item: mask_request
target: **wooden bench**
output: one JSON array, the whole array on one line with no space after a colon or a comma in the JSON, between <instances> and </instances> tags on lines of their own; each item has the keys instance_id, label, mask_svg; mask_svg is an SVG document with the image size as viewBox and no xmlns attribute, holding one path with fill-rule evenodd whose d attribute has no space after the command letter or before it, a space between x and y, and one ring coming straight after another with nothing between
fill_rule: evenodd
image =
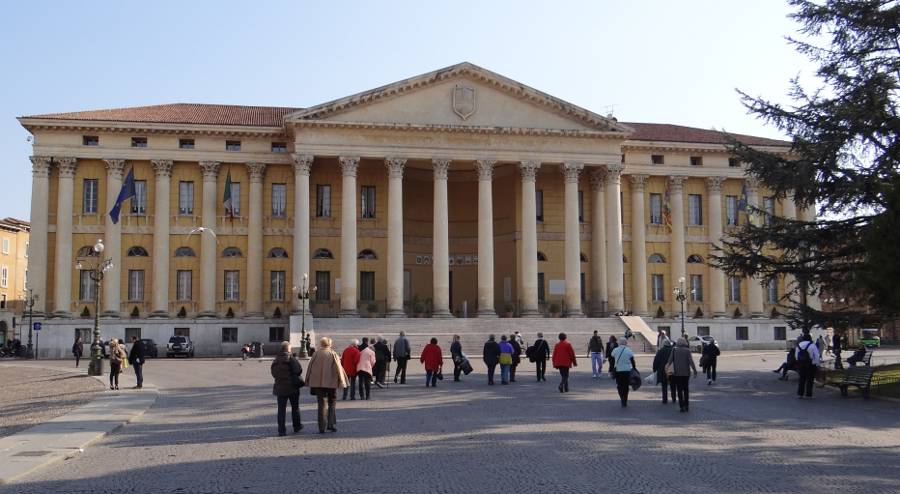
<instances>
[{"instance_id":1,"label":"wooden bench","mask_svg":"<svg viewBox=\"0 0 900 494\"><path fill-rule=\"evenodd\" d=\"M851 367L845 371L843 378L839 384L842 396L848 397L848 386L855 386L863 392L863 396L868 399L871 386L874 374L874 368L867 366L862 367Z\"/></svg>"}]
</instances>

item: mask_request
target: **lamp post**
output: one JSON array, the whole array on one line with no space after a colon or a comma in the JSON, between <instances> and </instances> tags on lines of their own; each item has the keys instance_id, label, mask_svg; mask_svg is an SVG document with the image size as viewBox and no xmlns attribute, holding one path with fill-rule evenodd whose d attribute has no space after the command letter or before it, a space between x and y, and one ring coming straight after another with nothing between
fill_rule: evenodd
<instances>
[{"instance_id":1,"label":"lamp post","mask_svg":"<svg viewBox=\"0 0 900 494\"><path fill-rule=\"evenodd\" d=\"M32 337L33 339L33 307L39 296L33 294L33 290L29 287L28 291L28 297L25 302L27 309L28 307L29 323L28 340L27 344L26 357L28 359L33 359L35 356L33 352Z\"/></svg>"},{"instance_id":2,"label":"lamp post","mask_svg":"<svg viewBox=\"0 0 900 494\"><path fill-rule=\"evenodd\" d=\"M678 285L672 290L676 300L680 302L681 335L686 338L685 325L685 301L687 297L687 292L685 288L685 278L681 276L678 280ZM689 292L694 295L694 289Z\"/></svg>"},{"instance_id":3,"label":"lamp post","mask_svg":"<svg viewBox=\"0 0 900 494\"><path fill-rule=\"evenodd\" d=\"M299 353L299 358L304 358L308 357L307 346L306 342L307 336L305 329L305 316L307 304L311 294L316 292L317 287L313 286L311 291L309 287L308 274L304 272L302 278L300 287L294 287L294 289L298 294L298 298L301 303L301 345Z\"/></svg>"},{"instance_id":4,"label":"lamp post","mask_svg":"<svg viewBox=\"0 0 900 494\"><path fill-rule=\"evenodd\" d=\"M105 273L114 267L112 263L111 259L101 259L95 264L91 264L88 266L83 265L80 260L76 262L76 269L81 270L88 270L90 278L94 285L95 307L95 311L93 333L93 341L91 347L91 360L88 369L88 374L92 376L98 376L103 374L102 347L101 335L99 322L100 304L100 291L101 283ZM99 239L93 247L93 251L98 258L102 258L102 254L104 250L104 245L102 239Z\"/></svg>"}]
</instances>

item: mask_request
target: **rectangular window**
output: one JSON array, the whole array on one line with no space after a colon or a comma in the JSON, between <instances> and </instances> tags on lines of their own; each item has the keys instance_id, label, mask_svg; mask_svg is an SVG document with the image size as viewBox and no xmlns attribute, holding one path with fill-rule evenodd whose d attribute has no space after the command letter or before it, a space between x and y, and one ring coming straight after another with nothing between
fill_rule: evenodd
<instances>
[{"instance_id":1,"label":"rectangular window","mask_svg":"<svg viewBox=\"0 0 900 494\"><path fill-rule=\"evenodd\" d=\"M5 288L7 288L8 284L8 267L4 266L0 269L0 287Z\"/></svg>"},{"instance_id":2,"label":"rectangular window","mask_svg":"<svg viewBox=\"0 0 900 494\"><path fill-rule=\"evenodd\" d=\"M285 333L284 331L284 327L269 327L269 342L279 342L284 341L284 337Z\"/></svg>"},{"instance_id":3,"label":"rectangular window","mask_svg":"<svg viewBox=\"0 0 900 494\"><path fill-rule=\"evenodd\" d=\"M81 338L82 344L90 345L92 341L92 328L75 328L75 334L76 338Z\"/></svg>"},{"instance_id":4,"label":"rectangular window","mask_svg":"<svg viewBox=\"0 0 900 494\"><path fill-rule=\"evenodd\" d=\"M98 206L98 179L83 179L83 214L96 214Z\"/></svg>"},{"instance_id":5,"label":"rectangular window","mask_svg":"<svg viewBox=\"0 0 900 494\"><path fill-rule=\"evenodd\" d=\"M179 181L179 204L178 215L192 215L194 211L194 183L191 181Z\"/></svg>"},{"instance_id":6,"label":"rectangular window","mask_svg":"<svg viewBox=\"0 0 900 494\"><path fill-rule=\"evenodd\" d=\"M586 301L586 285L585 281L586 281L585 273L580 273L580 291L581 301L584 302Z\"/></svg>"},{"instance_id":7,"label":"rectangular window","mask_svg":"<svg viewBox=\"0 0 900 494\"><path fill-rule=\"evenodd\" d=\"M238 340L238 327L222 327L222 343L236 343Z\"/></svg>"},{"instance_id":8,"label":"rectangular window","mask_svg":"<svg viewBox=\"0 0 900 494\"><path fill-rule=\"evenodd\" d=\"M230 215L235 216L240 216L241 212L241 186L240 182L232 182L231 197L231 203L232 207Z\"/></svg>"},{"instance_id":9,"label":"rectangular window","mask_svg":"<svg viewBox=\"0 0 900 494\"><path fill-rule=\"evenodd\" d=\"M772 223L772 217L775 213L775 201L774 197L768 196L763 198L763 209L765 213L764 220L764 225L769 227Z\"/></svg>"},{"instance_id":10,"label":"rectangular window","mask_svg":"<svg viewBox=\"0 0 900 494\"><path fill-rule=\"evenodd\" d=\"M194 139L190 139L184 138L186 139L179 139L179 149L186 149L188 150L195 149L195 141Z\"/></svg>"},{"instance_id":11,"label":"rectangular window","mask_svg":"<svg viewBox=\"0 0 900 494\"><path fill-rule=\"evenodd\" d=\"M135 180L135 195L131 200L131 215L145 215L147 210L147 182L144 180Z\"/></svg>"},{"instance_id":12,"label":"rectangular window","mask_svg":"<svg viewBox=\"0 0 900 494\"><path fill-rule=\"evenodd\" d=\"M766 289L767 295L767 303L772 304L776 304L778 301L778 284L777 279L773 278L768 280Z\"/></svg>"},{"instance_id":13,"label":"rectangular window","mask_svg":"<svg viewBox=\"0 0 900 494\"><path fill-rule=\"evenodd\" d=\"M697 336L709 336L710 334L710 328L707 326L698 326L697 329Z\"/></svg>"},{"instance_id":14,"label":"rectangular window","mask_svg":"<svg viewBox=\"0 0 900 494\"><path fill-rule=\"evenodd\" d=\"M286 211L286 184L276 184L272 184L272 217L281 218L285 217Z\"/></svg>"},{"instance_id":15,"label":"rectangular window","mask_svg":"<svg viewBox=\"0 0 900 494\"><path fill-rule=\"evenodd\" d=\"M176 297L178 301L185 301L192 300L192 270L178 270L176 274Z\"/></svg>"},{"instance_id":16,"label":"rectangular window","mask_svg":"<svg viewBox=\"0 0 900 494\"><path fill-rule=\"evenodd\" d=\"M142 301L144 298L144 270L128 270L128 288L127 295L129 301Z\"/></svg>"},{"instance_id":17,"label":"rectangular window","mask_svg":"<svg viewBox=\"0 0 900 494\"><path fill-rule=\"evenodd\" d=\"M4 254L8 254L10 249L10 242L8 238L4 238L2 241L2 253Z\"/></svg>"},{"instance_id":18,"label":"rectangular window","mask_svg":"<svg viewBox=\"0 0 900 494\"><path fill-rule=\"evenodd\" d=\"M125 339L126 343L131 343L133 337L136 337L137 339L141 339L141 328L125 328Z\"/></svg>"},{"instance_id":19,"label":"rectangular window","mask_svg":"<svg viewBox=\"0 0 900 494\"><path fill-rule=\"evenodd\" d=\"M661 274L651 274L652 290L652 300L655 302L661 302L665 300L664 293L665 295L664 284L664 276Z\"/></svg>"},{"instance_id":20,"label":"rectangular window","mask_svg":"<svg viewBox=\"0 0 900 494\"><path fill-rule=\"evenodd\" d=\"M535 198L536 220L538 222L544 222L543 194L543 190L538 188L535 192Z\"/></svg>"},{"instance_id":21,"label":"rectangular window","mask_svg":"<svg viewBox=\"0 0 900 494\"><path fill-rule=\"evenodd\" d=\"M173 336L181 336L190 337L190 328L180 327L182 328L176 327L173 331Z\"/></svg>"},{"instance_id":22,"label":"rectangular window","mask_svg":"<svg viewBox=\"0 0 900 494\"><path fill-rule=\"evenodd\" d=\"M689 218L689 225L699 226L703 224L702 205L702 196L698 194L688 194Z\"/></svg>"},{"instance_id":23,"label":"rectangular window","mask_svg":"<svg viewBox=\"0 0 900 494\"><path fill-rule=\"evenodd\" d=\"M782 341L786 341L786 327L781 326L777 326L775 327L774 328L774 340Z\"/></svg>"},{"instance_id":24,"label":"rectangular window","mask_svg":"<svg viewBox=\"0 0 900 494\"><path fill-rule=\"evenodd\" d=\"M86 146L98 146L99 144L99 137L97 136L83 136L83 145Z\"/></svg>"},{"instance_id":25,"label":"rectangular window","mask_svg":"<svg viewBox=\"0 0 900 494\"><path fill-rule=\"evenodd\" d=\"M578 193L578 219L579 223L584 223L584 204L583 191L579 190Z\"/></svg>"},{"instance_id":26,"label":"rectangular window","mask_svg":"<svg viewBox=\"0 0 900 494\"><path fill-rule=\"evenodd\" d=\"M330 301L330 289L331 285L330 276L330 271L316 271L315 285L316 287L315 300L321 302L325 302Z\"/></svg>"},{"instance_id":27,"label":"rectangular window","mask_svg":"<svg viewBox=\"0 0 900 494\"><path fill-rule=\"evenodd\" d=\"M736 226L738 223L737 196L727 195L726 198L726 225L731 226Z\"/></svg>"},{"instance_id":28,"label":"rectangular window","mask_svg":"<svg viewBox=\"0 0 900 494\"><path fill-rule=\"evenodd\" d=\"M240 151L241 149L241 141L239 140L226 140L225 149L227 151Z\"/></svg>"},{"instance_id":29,"label":"rectangular window","mask_svg":"<svg viewBox=\"0 0 900 494\"><path fill-rule=\"evenodd\" d=\"M650 224L659 225L663 224L662 209L662 195L658 193L649 193L650 217Z\"/></svg>"},{"instance_id":30,"label":"rectangular window","mask_svg":"<svg viewBox=\"0 0 900 494\"><path fill-rule=\"evenodd\" d=\"M331 217L331 185L320 185L322 184L316 186L316 217Z\"/></svg>"},{"instance_id":31,"label":"rectangular window","mask_svg":"<svg viewBox=\"0 0 900 494\"><path fill-rule=\"evenodd\" d=\"M91 272L87 270L81 270L79 273L79 301L92 301L96 299L96 287L94 282L90 277Z\"/></svg>"},{"instance_id":32,"label":"rectangular window","mask_svg":"<svg viewBox=\"0 0 900 494\"><path fill-rule=\"evenodd\" d=\"M663 165L664 163L664 156L662 155L651 155L651 163L655 165Z\"/></svg>"},{"instance_id":33,"label":"rectangular window","mask_svg":"<svg viewBox=\"0 0 900 494\"><path fill-rule=\"evenodd\" d=\"M733 303L739 303L741 300L741 282L740 278L736 277L729 277L729 301Z\"/></svg>"},{"instance_id":34,"label":"rectangular window","mask_svg":"<svg viewBox=\"0 0 900 494\"><path fill-rule=\"evenodd\" d=\"M271 151L277 153L283 153L287 152L287 144L284 142L272 142L271 145Z\"/></svg>"},{"instance_id":35,"label":"rectangular window","mask_svg":"<svg viewBox=\"0 0 900 494\"><path fill-rule=\"evenodd\" d=\"M741 341L745 341L749 340L749 334L748 327L738 326L736 329L736 340Z\"/></svg>"},{"instance_id":36,"label":"rectangular window","mask_svg":"<svg viewBox=\"0 0 900 494\"><path fill-rule=\"evenodd\" d=\"M375 218L375 193L376 195L375 186L361 186L361 202L360 204L361 218L366 219L370 219Z\"/></svg>"},{"instance_id":37,"label":"rectangular window","mask_svg":"<svg viewBox=\"0 0 900 494\"><path fill-rule=\"evenodd\" d=\"M539 272L538 275L537 287L538 291L538 300L542 302L546 301L545 290L545 275L543 272Z\"/></svg>"},{"instance_id":38,"label":"rectangular window","mask_svg":"<svg viewBox=\"0 0 900 494\"><path fill-rule=\"evenodd\" d=\"M729 158L728 161L728 166L731 167L739 167L741 163L739 158Z\"/></svg>"},{"instance_id":39,"label":"rectangular window","mask_svg":"<svg viewBox=\"0 0 900 494\"><path fill-rule=\"evenodd\" d=\"M703 165L703 161L702 157L698 156L691 156L690 159L690 165L693 166L701 166Z\"/></svg>"},{"instance_id":40,"label":"rectangular window","mask_svg":"<svg viewBox=\"0 0 900 494\"><path fill-rule=\"evenodd\" d=\"M690 279L691 301L696 302L703 302L703 292L702 275L696 274L691 274Z\"/></svg>"},{"instance_id":41,"label":"rectangular window","mask_svg":"<svg viewBox=\"0 0 900 494\"><path fill-rule=\"evenodd\" d=\"M226 270L224 273L224 299L227 301L236 301L240 299L240 272L237 270Z\"/></svg>"},{"instance_id":42,"label":"rectangular window","mask_svg":"<svg viewBox=\"0 0 900 494\"><path fill-rule=\"evenodd\" d=\"M132 137L131 140L131 147L136 148L146 148L148 144L148 141L146 137Z\"/></svg>"},{"instance_id":43,"label":"rectangular window","mask_svg":"<svg viewBox=\"0 0 900 494\"><path fill-rule=\"evenodd\" d=\"M360 271L359 301L375 301L375 272L371 271Z\"/></svg>"},{"instance_id":44,"label":"rectangular window","mask_svg":"<svg viewBox=\"0 0 900 494\"><path fill-rule=\"evenodd\" d=\"M670 326L658 326L657 328L657 332L665 331L665 333L671 337L672 335Z\"/></svg>"},{"instance_id":45,"label":"rectangular window","mask_svg":"<svg viewBox=\"0 0 900 494\"><path fill-rule=\"evenodd\" d=\"M270 271L270 300L275 301L283 301L285 298L285 271Z\"/></svg>"}]
</instances>

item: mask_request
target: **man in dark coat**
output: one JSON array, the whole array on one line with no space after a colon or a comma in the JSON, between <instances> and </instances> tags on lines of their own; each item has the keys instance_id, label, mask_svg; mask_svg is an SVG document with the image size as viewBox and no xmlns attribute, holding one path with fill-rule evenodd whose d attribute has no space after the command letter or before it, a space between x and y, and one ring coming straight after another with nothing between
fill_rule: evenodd
<instances>
[{"instance_id":1,"label":"man in dark coat","mask_svg":"<svg viewBox=\"0 0 900 494\"><path fill-rule=\"evenodd\" d=\"M521 361L522 348L520 344L517 340L518 335L514 334L510 336L509 340L513 348L512 359L512 363L510 367L510 382L515 382L515 374L517 366Z\"/></svg>"},{"instance_id":2,"label":"man in dark coat","mask_svg":"<svg viewBox=\"0 0 900 494\"><path fill-rule=\"evenodd\" d=\"M406 376L407 364L411 357L411 350L409 342L405 336L405 332L401 331L398 338L395 341L393 345L393 356L397 363L397 367L394 377L394 382L398 384L398 377L400 384L406 384Z\"/></svg>"},{"instance_id":3,"label":"man in dark coat","mask_svg":"<svg viewBox=\"0 0 900 494\"><path fill-rule=\"evenodd\" d=\"M291 354L291 348L289 342L284 341L281 346L281 352L275 357L269 369L274 380L273 393L277 398L277 409L278 431L279 436L286 436L286 409L288 401L291 403L293 432L297 433L302 429L302 425L299 410L299 392L302 385L302 368L298 359Z\"/></svg>"},{"instance_id":4,"label":"man in dark coat","mask_svg":"<svg viewBox=\"0 0 900 494\"><path fill-rule=\"evenodd\" d=\"M391 352L384 338L379 336L373 347L376 357L376 362L374 370L375 384L380 388L384 388L387 366L391 359Z\"/></svg>"},{"instance_id":5,"label":"man in dark coat","mask_svg":"<svg viewBox=\"0 0 900 494\"><path fill-rule=\"evenodd\" d=\"M145 349L142 341L135 336L132 336L132 347L128 357L129 364L133 367L135 374L137 383L134 389L142 389L143 378L142 367L145 361Z\"/></svg>"},{"instance_id":6,"label":"man in dark coat","mask_svg":"<svg viewBox=\"0 0 900 494\"><path fill-rule=\"evenodd\" d=\"M834 333L832 339L832 350L834 357L834 368L837 370L843 369L841 357L842 346L841 343L841 336L838 330L834 330Z\"/></svg>"},{"instance_id":7,"label":"man in dark coat","mask_svg":"<svg viewBox=\"0 0 900 494\"><path fill-rule=\"evenodd\" d=\"M670 391L673 404L677 402L676 393L675 381L668 376L665 371L665 367L671 356L673 349L672 341L667 338L661 340L662 345L659 348L653 360L652 369L656 374L657 378L657 382L662 388L662 404L668 403L668 396Z\"/></svg>"},{"instance_id":8,"label":"man in dark coat","mask_svg":"<svg viewBox=\"0 0 900 494\"><path fill-rule=\"evenodd\" d=\"M536 366L537 381L546 381L545 372L546 374L546 362L550 359L551 354L549 345L544 338L543 333L539 332L533 346L534 357Z\"/></svg>"},{"instance_id":9,"label":"man in dark coat","mask_svg":"<svg viewBox=\"0 0 900 494\"><path fill-rule=\"evenodd\" d=\"M454 382L459 382L462 371L462 366L464 359L459 335L454 335L450 348L451 358L454 365Z\"/></svg>"},{"instance_id":10,"label":"man in dark coat","mask_svg":"<svg viewBox=\"0 0 900 494\"><path fill-rule=\"evenodd\" d=\"M494 374L500 358L500 348L498 343L496 342L495 335L491 334L487 342L485 343L483 351L483 358L488 370L488 385L494 385Z\"/></svg>"}]
</instances>

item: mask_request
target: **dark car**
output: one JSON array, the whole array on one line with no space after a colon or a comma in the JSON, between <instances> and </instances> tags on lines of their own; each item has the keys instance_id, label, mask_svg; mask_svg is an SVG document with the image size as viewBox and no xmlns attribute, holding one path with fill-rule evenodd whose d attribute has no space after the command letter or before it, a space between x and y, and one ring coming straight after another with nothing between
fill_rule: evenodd
<instances>
[{"instance_id":1,"label":"dark car","mask_svg":"<svg viewBox=\"0 0 900 494\"><path fill-rule=\"evenodd\" d=\"M158 358L158 349L156 343L153 339L140 339L143 345L145 350L145 357L150 358Z\"/></svg>"},{"instance_id":2,"label":"dark car","mask_svg":"<svg viewBox=\"0 0 900 494\"><path fill-rule=\"evenodd\" d=\"M178 355L183 355L189 358L194 357L194 346L189 336L172 336L167 344L166 357L172 357Z\"/></svg>"}]
</instances>

